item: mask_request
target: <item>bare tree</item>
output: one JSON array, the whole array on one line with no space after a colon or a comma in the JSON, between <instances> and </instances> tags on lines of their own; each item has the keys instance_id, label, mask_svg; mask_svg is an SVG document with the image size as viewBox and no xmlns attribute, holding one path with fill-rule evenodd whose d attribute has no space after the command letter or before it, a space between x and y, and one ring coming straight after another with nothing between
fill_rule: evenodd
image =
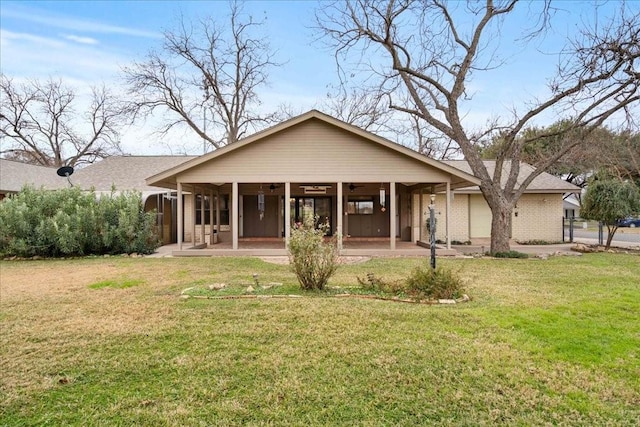
<instances>
[{"instance_id":1,"label":"bare tree","mask_svg":"<svg viewBox=\"0 0 640 427\"><path fill-rule=\"evenodd\" d=\"M117 101L104 87L92 89L92 95L88 106L84 107L73 89L65 86L60 80L34 81L19 85L5 75L0 75L0 133L3 141L0 152L3 157L33 164L58 167L65 165L73 166L92 162L111 155L121 153L118 129L122 122L122 113ZM84 114L78 114L81 109L85 110Z\"/></svg>"},{"instance_id":2,"label":"bare tree","mask_svg":"<svg viewBox=\"0 0 640 427\"><path fill-rule=\"evenodd\" d=\"M455 142L439 134L434 134L424 121L417 116L404 114L389 108L388 94L359 88L352 88L347 92L341 89L333 93L329 93L320 108L342 121L387 138L409 147L426 156L440 160L457 158L460 149Z\"/></svg>"},{"instance_id":3,"label":"bare tree","mask_svg":"<svg viewBox=\"0 0 640 427\"><path fill-rule=\"evenodd\" d=\"M536 135L531 139L519 137L522 131L545 113L551 112L566 119L571 124L558 131L557 137L567 133L587 135L617 114L628 113L638 105L640 75L637 64L640 53L640 18L638 13L630 14L624 8L607 22L586 29L562 51L557 73L548 83L549 94L543 99L532 99L523 105L524 110L513 109L511 117L505 119L495 118L482 129L474 129L464 123L465 106L472 105L473 98L466 88L473 75L490 72L501 65L499 58L500 25L521 7L516 0L447 3L440 0L354 0L323 5L323 9L317 12L317 23L335 50L337 62L343 61L356 52L363 58L366 51L379 58L365 63L370 68L369 79L378 78L380 91L386 93L402 93L391 98L410 101L391 104L391 108L419 117L436 131L457 143L474 174L481 180L480 188L492 212L491 252L509 251L509 236L512 212L516 202L533 180L566 153L583 142L584 138L560 138L563 144L539 164L537 169L520 181L520 163L524 146L550 134ZM522 8L536 14L529 21L540 24L526 32L520 40L530 40L544 33L550 22L550 1L527 4ZM489 168L481 158L479 147L493 139L499 134L502 144Z\"/></svg>"},{"instance_id":4,"label":"bare tree","mask_svg":"<svg viewBox=\"0 0 640 427\"><path fill-rule=\"evenodd\" d=\"M133 99L130 106L135 115L147 115L159 109L166 110L172 113L159 133L165 134L175 126L185 124L210 145L217 148L236 141L244 136L247 131L258 129L273 121L276 113L263 113L259 111L261 103L256 90L267 84L268 68L280 65L273 60L274 54L264 36L255 32L263 23L243 14L240 6L235 2L230 2L229 28L209 18L203 19L194 26L183 21L178 30L165 33L162 51L149 53L145 62L137 63L123 70Z\"/></svg>"},{"instance_id":5,"label":"bare tree","mask_svg":"<svg viewBox=\"0 0 640 427\"><path fill-rule=\"evenodd\" d=\"M623 132L614 136L614 150L600 153L604 164L604 168L613 176L623 181L630 180L634 181L640 187L640 133Z\"/></svg>"}]
</instances>

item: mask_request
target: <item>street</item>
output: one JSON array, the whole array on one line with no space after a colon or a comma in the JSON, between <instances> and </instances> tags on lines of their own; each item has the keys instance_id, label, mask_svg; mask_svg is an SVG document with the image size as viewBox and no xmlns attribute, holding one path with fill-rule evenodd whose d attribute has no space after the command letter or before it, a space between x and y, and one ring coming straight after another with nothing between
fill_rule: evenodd
<instances>
[{"instance_id":1,"label":"street","mask_svg":"<svg viewBox=\"0 0 640 427\"><path fill-rule=\"evenodd\" d=\"M640 246L640 230L636 228L625 228L618 228L615 234L612 242L612 246ZM583 241L586 243L597 243L598 237L598 232L596 231L574 228L574 241ZM605 226L603 229L603 242L606 242L607 234L607 230ZM565 240L569 240L569 230L565 229Z\"/></svg>"}]
</instances>

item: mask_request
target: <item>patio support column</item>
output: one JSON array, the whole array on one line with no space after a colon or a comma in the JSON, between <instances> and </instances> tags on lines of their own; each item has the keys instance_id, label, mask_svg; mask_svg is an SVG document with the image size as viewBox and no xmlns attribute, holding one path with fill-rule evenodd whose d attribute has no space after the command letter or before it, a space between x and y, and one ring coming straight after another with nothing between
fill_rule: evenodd
<instances>
[{"instance_id":1,"label":"patio support column","mask_svg":"<svg viewBox=\"0 0 640 427\"><path fill-rule=\"evenodd\" d=\"M397 209L396 198L396 182L390 182L390 200L389 204L390 230L390 249L395 251L396 247L396 213Z\"/></svg>"},{"instance_id":2,"label":"patio support column","mask_svg":"<svg viewBox=\"0 0 640 427\"><path fill-rule=\"evenodd\" d=\"M424 190L425 189L421 188L419 194L419 210L420 208L419 217L419 232L418 241L422 241L423 232L424 218L424 206L423 202Z\"/></svg>"},{"instance_id":3,"label":"patio support column","mask_svg":"<svg viewBox=\"0 0 640 427\"><path fill-rule=\"evenodd\" d=\"M337 226L336 230L338 251L341 252L343 248L342 236L343 224L343 183L338 181L337 186Z\"/></svg>"},{"instance_id":4,"label":"patio support column","mask_svg":"<svg viewBox=\"0 0 640 427\"><path fill-rule=\"evenodd\" d=\"M289 248L289 242L291 234L291 206L290 202L291 194L290 182L285 182L284 210L285 210L284 218L285 230L285 248Z\"/></svg>"},{"instance_id":5,"label":"patio support column","mask_svg":"<svg viewBox=\"0 0 640 427\"><path fill-rule=\"evenodd\" d=\"M232 249L237 251L238 247L239 221L239 187L238 182L233 182L232 185L232 221Z\"/></svg>"},{"instance_id":6,"label":"patio support column","mask_svg":"<svg viewBox=\"0 0 640 427\"><path fill-rule=\"evenodd\" d=\"M205 217L205 188L203 187L202 186L200 195L201 199L200 217L201 219L200 224L201 222L200 237L200 243L206 245L205 231L205 226L206 222Z\"/></svg>"},{"instance_id":7,"label":"patio support column","mask_svg":"<svg viewBox=\"0 0 640 427\"><path fill-rule=\"evenodd\" d=\"M216 232L214 238L214 243L218 243L219 240L220 230L220 189L217 185L216 190L216 220L215 218Z\"/></svg>"},{"instance_id":8,"label":"patio support column","mask_svg":"<svg viewBox=\"0 0 640 427\"><path fill-rule=\"evenodd\" d=\"M214 232L214 217L213 212L214 212L213 208L214 208L213 204L214 198L214 193L213 189L210 189L209 194L209 228L210 232L209 239L209 244L211 245L215 243L214 240L215 233Z\"/></svg>"},{"instance_id":9,"label":"patio support column","mask_svg":"<svg viewBox=\"0 0 640 427\"><path fill-rule=\"evenodd\" d=\"M447 249L451 249L451 241L450 234L451 226L450 228L451 206L451 185L449 181L446 184L446 220L445 218L446 224L446 241Z\"/></svg>"},{"instance_id":10,"label":"patio support column","mask_svg":"<svg viewBox=\"0 0 640 427\"><path fill-rule=\"evenodd\" d=\"M183 212L184 208L183 204L182 183L178 181L177 186L177 225L176 223L177 230L177 238L178 250L182 250L183 238L183 231L184 223Z\"/></svg>"},{"instance_id":11,"label":"patio support column","mask_svg":"<svg viewBox=\"0 0 640 427\"><path fill-rule=\"evenodd\" d=\"M196 246L196 238L195 240L196 232L196 187L194 186L193 185L192 190L190 195L191 205L191 216L192 220L191 235L191 240L192 246Z\"/></svg>"}]
</instances>

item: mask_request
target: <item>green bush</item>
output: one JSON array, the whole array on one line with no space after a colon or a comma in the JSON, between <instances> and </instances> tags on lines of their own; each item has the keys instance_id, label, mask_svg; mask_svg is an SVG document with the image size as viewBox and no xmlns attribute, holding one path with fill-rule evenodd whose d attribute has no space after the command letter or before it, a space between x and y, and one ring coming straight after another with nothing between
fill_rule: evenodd
<instances>
[{"instance_id":1,"label":"green bush","mask_svg":"<svg viewBox=\"0 0 640 427\"><path fill-rule=\"evenodd\" d=\"M303 290L323 290L329 279L335 272L338 266L338 254L335 239L325 240L325 235L329 224L317 224L317 220L309 216L302 225L297 226L292 230L288 248L291 267Z\"/></svg>"},{"instance_id":2,"label":"green bush","mask_svg":"<svg viewBox=\"0 0 640 427\"><path fill-rule=\"evenodd\" d=\"M520 252L513 250L509 250L511 251L498 252L491 254L490 255L496 258L528 258L528 254Z\"/></svg>"},{"instance_id":3,"label":"green bush","mask_svg":"<svg viewBox=\"0 0 640 427\"><path fill-rule=\"evenodd\" d=\"M411 297L419 299L454 299L462 297L464 290L462 284L462 280L457 273L439 266L434 270L429 267L416 267L407 279L407 292Z\"/></svg>"},{"instance_id":4,"label":"green bush","mask_svg":"<svg viewBox=\"0 0 640 427\"><path fill-rule=\"evenodd\" d=\"M84 192L77 188L73 188L54 191L24 187L21 192L0 202L0 254L7 256L19 256L24 257L41 256L45 257L78 256L93 254L140 253L152 253L160 244L154 228L155 218L154 213L144 213L140 193L127 192L117 195L111 194L98 198L94 192Z\"/></svg>"},{"instance_id":5,"label":"green bush","mask_svg":"<svg viewBox=\"0 0 640 427\"><path fill-rule=\"evenodd\" d=\"M535 239L531 240L521 241L516 241L518 244L523 245L554 245L564 243L561 241L550 241Z\"/></svg>"},{"instance_id":6,"label":"green bush","mask_svg":"<svg viewBox=\"0 0 640 427\"><path fill-rule=\"evenodd\" d=\"M373 273L367 273L366 278L362 279L357 276L357 280L363 290L370 292L390 294L398 296L406 294L406 286L402 282L396 281L389 282L377 276Z\"/></svg>"}]
</instances>

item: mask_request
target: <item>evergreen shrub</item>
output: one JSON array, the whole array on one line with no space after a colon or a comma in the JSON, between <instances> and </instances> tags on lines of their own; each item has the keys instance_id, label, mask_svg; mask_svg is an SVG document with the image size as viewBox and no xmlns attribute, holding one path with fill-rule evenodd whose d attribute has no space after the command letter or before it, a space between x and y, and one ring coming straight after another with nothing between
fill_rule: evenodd
<instances>
[{"instance_id":1,"label":"evergreen shrub","mask_svg":"<svg viewBox=\"0 0 640 427\"><path fill-rule=\"evenodd\" d=\"M0 254L7 256L31 257L35 256L50 257L74 256L127 253L152 253L160 244L155 228L155 214L144 212L140 193L134 192L113 193L97 197L94 191L84 192L77 188L52 191L25 186L21 192L5 199L0 204Z\"/></svg>"}]
</instances>

